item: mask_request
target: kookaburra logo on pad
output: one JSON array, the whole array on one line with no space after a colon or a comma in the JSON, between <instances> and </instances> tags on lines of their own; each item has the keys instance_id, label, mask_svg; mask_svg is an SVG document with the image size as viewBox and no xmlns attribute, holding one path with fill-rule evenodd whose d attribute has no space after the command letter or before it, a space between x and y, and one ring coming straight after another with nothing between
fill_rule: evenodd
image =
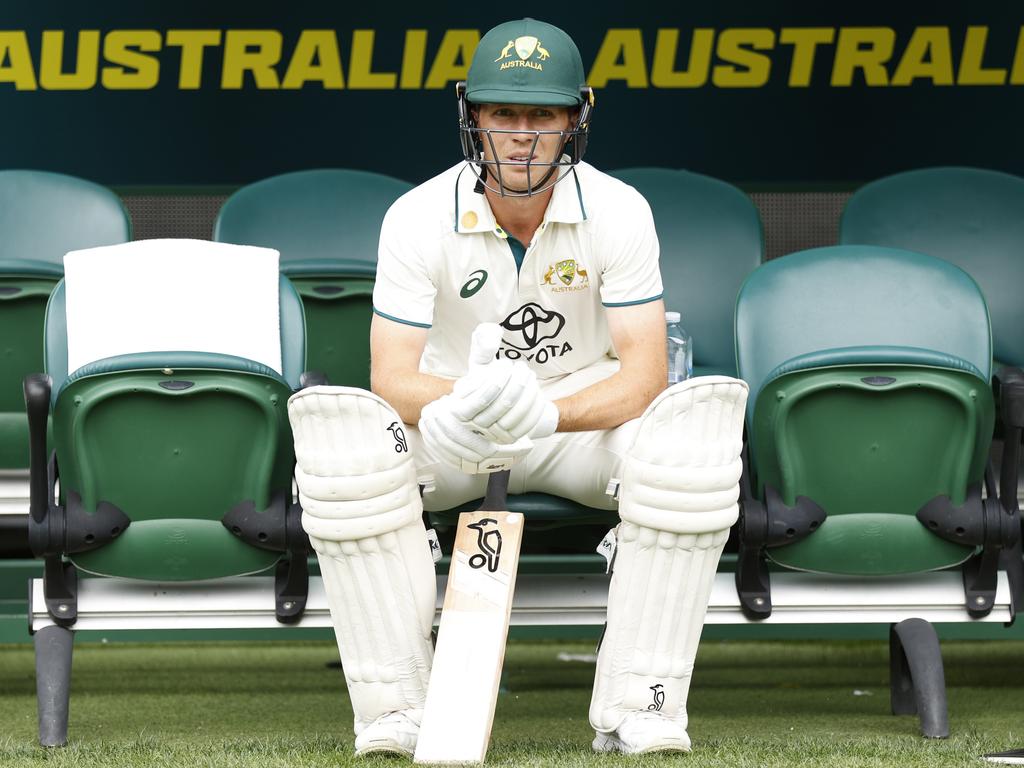
<instances>
[{"instance_id":1,"label":"kookaburra logo on pad","mask_svg":"<svg viewBox=\"0 0 1024 768\"><path fill-rule=\"evenodd\" d=\"M664 703L665 695L662 684L657 684L649 687L653 692L653 703L646 708L650 711L661 711Z\"/></svg>"},{"instance_id":2,"label":"kookaburra logo on pad","mask_svg":"<svg viewBox=\"0 0 1024 768\"><path fill-rule=\"evenodd\" d=\"M497 571L500 559L502 543L501 533L497 526L497 520L490 518L484 518L474 523L470 523L468 527L477 531L477 546L480 551L469 558L468 562L471 568L478 569L487 567L488 572L493 573ZM491 525L495 526L491 530L486 529Z\"/></svg>"},{"instance_id":3,"label":"kookaburra logo on pad","mask_svg":"<svg viewBox=\"0 0 1024 768\"><path fill-rule=\"evenodd\" d=\"M387 427L387 428L392 434L396 442L395 449L395 453L408 452L408 446L404 431L397 420Z\"/></svg>"}]
</instances>

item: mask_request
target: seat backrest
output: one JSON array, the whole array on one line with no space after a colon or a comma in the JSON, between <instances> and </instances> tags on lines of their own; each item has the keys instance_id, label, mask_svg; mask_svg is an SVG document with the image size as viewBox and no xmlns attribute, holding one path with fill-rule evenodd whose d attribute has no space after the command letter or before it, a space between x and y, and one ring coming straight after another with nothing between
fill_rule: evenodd
<instances>
[{"instance_id":1,"label":"seat backrest","mask_svg":"<svg viewBox=\"0 0 1024 768\"><path fill-rule=\"evenodd\" d=\"M391 204L413 186L409 183L376 173L341 169L320 169L283 174L242 187L225 202L215 224L214 238L219 241L276 248L281 254L281 269L293 282L304 304L307 328L307 368L324 373L331 383L369 389L369 327L372 316L372 292L381 222Z\"/></svg>"},{"instance_id":2,"label":"seat backrest","mask_svg":"<svg viewBox=\"0 0 1024 768\"><path fill-rule=\"evenodd\" d=\"M73 177L40 171L0 170L0 347L4 352L0 375L0 469L20 469L28 467L28 435L21 381L26 375L43 370L43 325L47 297L62 274L62 257L70 250L126 242L132 236L129 217L117 196L104 187Z\"/></svg>"},{"instance_id":3,"label":"seat backrest","mask_svg":"<svg viewBox=\"0 0 1024 768\"><path fill-rule=\"evenodd\" d=\"M737 356L740 376L752 385L747 427L756 494L768 504L799 505L801 497L821 507L827 516L819 531L766 552L774 562L802 570L869 575L915 572L951 566L968 558L974 548L938 538L914 517L936 497L960 506L981 482L992 432L994 407L990 385L991 347L988 314L979 288L967 274L947 261L907 251L867 246L835 246L796 253L764 264L745 281L736 305Z\"/></svg>"},{"instance_id":4,"label":"seat backrest","mask_svg":"<svg viewBox=\"0 0 1024 768\"><path fill-rule=\"evenodd\" d=\"M1021 295L1024 284L1024 178L996 171L961 167L939 167L896 174L865 185L848 200L840 223L840 243L878 245L917 251L950 261L968 272L980 286L986 298L992 322L995 358L1000 362L1019 366L1024 365L1024 302Z\"/></svg>"},{"instance_id":5,"label":"seat backrest","mask_svg":"<svg viewBox=\"0 0 1024 768\"><path fill-rule=\"evenodd\" d=\"M611 171L612 175L636 188L651 204L659 240L666 309L681 311L681 325L693 336L694 369L697 375L712 373L736 374L732 319L736 296L743 279L761 263L764 251L762 225L756 207L748 196L732 185L710 177L685 171L662 168L630 168Z\"/></svg>"},{"instance_id":6,"label":"seat backrest","mask_svg":"<svg viewBox=\"0 0 1024 768\"><path fill-rule=\"evenodd\" d=\"M801 357L827 353L847 355L850 364L865 361L856 351L864 347L913 348L964 361L987 383L991 374L991 341L987 309L977 285L965 271L951 264L926 255L896 249L868 246L834 246L798 252L765 263L749 276L741 288L735 309L736 351L740 376L751 385L750 410L765 382L781 372L775 369ZM891 362L912 362L901 357Z\"/></svg>"},{"instance_id":7,"label":"seat backrest","mask_svg":"<svg viewBox=\"0 0 1024 768\"><path fill-rule=\"evenodd\" d=\"M214 237L217 241L274 248L280 252L282 269L286 275L295 263L321 261L327 269L340 260L352 260L376 263L380 226L386 211L394 201L413 187L409 183L387 176L370 172L344 169L317 169L289 173L265 179L240 188L226 200L215 222Z\"/></svg>"},{"instance_id":8,"label":"seat backrest","mask_svg":"<svg viewBox=\"0 0 1024 768\"><path fill-rule=\"evenodd\" d=\"M7 261L43 262L60 268L64 254L73 250L125 242L131 239L131 227L128 215L119 198L105 187L74 177L48 172L21 170L7 170L0 173L0 263Z\"/></svg>"}]
</instances>

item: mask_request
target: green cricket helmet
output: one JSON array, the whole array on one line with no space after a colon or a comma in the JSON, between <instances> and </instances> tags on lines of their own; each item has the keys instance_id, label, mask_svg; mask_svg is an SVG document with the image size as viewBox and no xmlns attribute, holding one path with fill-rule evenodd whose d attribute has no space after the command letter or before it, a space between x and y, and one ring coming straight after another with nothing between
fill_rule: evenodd
<instances>
[{"instance_id":1,"label":"green cricket helmet","mask_svg":"<svg viewBox=\"0 0 1024 768\"><path fill-rule=\"evenodd\" d=\"M582 59L574 42L563 30L544 22L527 18L501 24L486 33L476 48L466 82L457 83L460 136L465 159L476 169L481 183L502 196L528 196L547 190L567 174L584 157L594 101L593 90L586 85ZM476 125L471 108L473 104L511 104L578 108L575 126L568 131L529 131L480 128ZM552 162L526 161L528 183L526 190L510 190L502 182L502 164L494 150L492 133L534 134L534 148L543 134L560 134L561 146ZM532 168L537 166L538 180L534 184L530 176ZM490 146L490 160L485 156L485 141ZM496 185L487 182L490 177Z\"/></svg>"}]
</instances>

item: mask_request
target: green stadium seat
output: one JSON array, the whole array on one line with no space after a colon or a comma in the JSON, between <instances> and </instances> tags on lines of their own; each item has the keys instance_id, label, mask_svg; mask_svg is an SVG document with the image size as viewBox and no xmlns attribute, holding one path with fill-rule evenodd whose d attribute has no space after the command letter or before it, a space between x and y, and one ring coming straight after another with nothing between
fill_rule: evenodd
<instances>
[{"instance_id":1,"label":"green stadium seat","mask_svg":"<svg viewBox=\"0 0 1024 768\"><path fill-rule=\"evenodd\" d=\"M278 305L282 373L254 360L206 351L145 351L100 359L69 371L67 303L64 281L56 286L46 312L46 374L31 374L24 382L31 434L31 502L29 535L34 552L44 559L43 589L47 610L54 623L36 633L41 743L64 744L67 730L67 685L79 574L158 582L190 582L275 571L276 620L290 624L301 618L308 587L308 541L301 529L300 508L292 501L293 449L286 407L289 395L303 384L304 324L300 299L286 277L279 276ZM46 416L52 416L54 452L47 459Z\"/></svg>"},{"instance_id":2,"label":"green stadium seat","mask_svg":"<svg viewBox=\"0 0 1024 768\"><path fill-rule=\"evenodd\" d=\"M380 226L389 205L413 186L409 183L376 173L341 169L320 169L283 174L260 181L237 190L224 204L215 223L214 237L216 241L270 247L281 252L281 271L291 279L301 297L307 318L307 368L324 373L329 383L369 389L369 327L372 315L372 293Z\"/></svg>"},{"instance_id":3,"label":"green stadium seat","mask_svg":"<svg viewBox=\"0 0 1024 768\"><path fill-rule=\"evenodd\" d=\"M985 616L994 603L1001 551L1019 541L1015 475L999 487L986 467L994 420L989 319L980 289L965 272L941 259L903 250L866 246L835 246L794 253L763 265L744 282L736 306L737 362L740 376L751 385L748 413L748 454L739 528L739 557L736 582L743 610L753 620L771 615L771 575L767 566L866 579L916 574L957 567L963 571L964 605L970 616ZM1020 596L1020 568L1010 578Z\"/></svg>"},{"instance_id":4,"label":"green stadium seat","mask_svg":"<svg viewBox=\"0 0 1024 768\"><path fill-rule=\"evenodd\" d=\"M865 185L852 195L845 208L840 223L840 243L878 245L918 251L949 261L969 273L982 289L991 318L995 379L1004 394L997 406L997 435L1020 434L1024 416L1024 402L1011 402L1024 375L1024 303L1021 299L1024 282L1024 178L992 170L964 167L935 167L896 174ZM1021 440L999 440L993 446L993 456L1001 472L1020 471ZM1003 559L1021 560L1021 543L1004 553ZM1018 499L1024 491L1018 487Z\"/></svg>"},{"instance_id":5,"label":"green stadium seat","mask_svg":"<svg viewBox=\"0 0 1024 768\"><path fill-rule=\"evenodd\" d=\"M735 345L732 330L732 314L736 295L744 278L760 264L764 255L762 224L756 207L748 196L732 185L710 177L685 171L662 168L628 168L612 171L612 175L636 188L651 204L659 239L666 309L681 311L681 325L693 336L694 375L735 375Z\"/></svg>"},{"instance_id":6,"label":"green stadium seat","mask_svg":"<svg viewBox=\"0 0 1024 768\"><path fill-rule=\"evenodd\" d=\"M0 470L28 468L28 434L21 383L26 374L43 369L43 317L48 296L63 273L61 257L70 250L127 242L131 236L130 220L118 197L106 188L78 178L40 171L0 170L0 347L3 351L3 364L0 368Z\"/></svg>"},{"instance_id":7,"label":"green stadium seat","mask_svg":"<svg viewBox=\"0 0 1024 768\"><path fill-rule=\"evenodd\" d=\"M131 238L130 220L118 197L106 188L78 178L47 172L23 170L0 170L0 349L3 353L0 368L0 557L30 557L27 534L29 442L21 380L29 373L43 369L43 320L47 299L63 272L61 259L68 250L125 242Z\"/></svg>"}]
</instances>

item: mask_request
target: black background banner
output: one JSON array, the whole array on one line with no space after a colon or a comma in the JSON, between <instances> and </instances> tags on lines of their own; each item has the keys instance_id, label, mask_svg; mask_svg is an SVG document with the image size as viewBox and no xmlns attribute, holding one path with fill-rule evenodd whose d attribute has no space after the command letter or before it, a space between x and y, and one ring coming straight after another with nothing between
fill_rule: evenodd
<instances>
[{"instance_id":1,"label":"black background banner","mask_svg":"<svg viewBox=\"0 0 1024 768\"><path fill-rule=\"evenodd\" d=\"M340 3L323 0L218 4L188 0L172 2L33 3L18 0L0 5L0 168L33 168L69 173L117 186L233 186L282 172L317 167L350 167L421 181L459 161L453 81L467 61L466 40L511 17L528 13L562 27L575 38L598 93L588 160L605 169L649 165L683 167L756 188L845 187L901 170L932 165L973 165L1024 174L1021 125L1024 114L1024 4L1011 2L754 2L643 3L473 6L462 3ZM215 41L203 48L201 71L186 65L183 40Z\"/></svg>"}]
</instances>

